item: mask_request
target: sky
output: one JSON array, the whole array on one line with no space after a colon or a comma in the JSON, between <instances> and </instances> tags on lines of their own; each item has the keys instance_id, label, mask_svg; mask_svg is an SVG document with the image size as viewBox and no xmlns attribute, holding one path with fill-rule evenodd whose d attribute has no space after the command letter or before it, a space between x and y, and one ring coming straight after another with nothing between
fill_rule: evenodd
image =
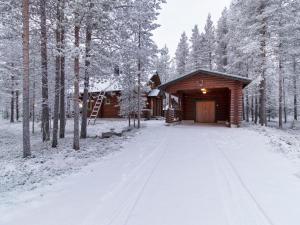
<instances>
[{"instance_id":1,"label":"sky","mask_svg":"<svg viewBox=\"0 0 300 225\"><path fill-rule=\"evenodd\" d=\"M211 13L215 25L225 6L229 7L231 0L168 0L167 4L163 4L162 8L161 13L158 19L158 23L162 26L154 32L154 39L160 49L167 43L171 55L174 56L181 35L183 31L187 31L186 32L190 38L191 31L196 23L199 27L200 31L203 31L206 21L208 13Z\"/></svg>"}]
</instances>

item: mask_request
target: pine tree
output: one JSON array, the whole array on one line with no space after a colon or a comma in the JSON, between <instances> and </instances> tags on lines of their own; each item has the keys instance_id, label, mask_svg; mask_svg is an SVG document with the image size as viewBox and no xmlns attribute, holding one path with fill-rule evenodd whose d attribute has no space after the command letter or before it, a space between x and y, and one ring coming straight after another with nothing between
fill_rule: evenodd
<instances>
[{"instance_id":1,"label":"pine tree","mask_svg":"<svg viewBox=\"0 0 300 225\"><path fill-rule=\"evenodd\" d=\"M15 84L15 79L13 74L11 77L11 109L10 122L13 123L14 123L14 110L15 102L14 104L15 100L15 90L14 92Z\"/></svg>"},{"instance_id":2,"label":"pine tree","mask_svg":"<svg viewBox=\"0 0 300 225\"><path fill-rule=\"evenodd\" d=\"M23 157L27 157L31 156L30 137L30 133L29 122L30 118L29 107L29 94L30 96L29 89L29 17L30 19L29 10L29 0L23 0L23 14L22 12L23 18Z\"/></svg>"},{"instance_id":3,"label":"pine tree","mask_svg":"<svg viewBox=\"0 0 300 225\"><path fill-rule=\"evenodd\" d=\"M286 22L286 28L285 33L288 38L288 42L287 51L289 55L290 64L291 70L290 68L291 80L292 84L290 90L291 88L292 102L293 106L292 108L294 121L298 121L298 106L299 84L299 72L300 52L300 1L298 0L296 1L291 1L287 6Z\"/></svg>"},{"instance_id":4,"label":"pine tree","mask_svg":"<svg viewBox=\"0 0 300 225\"><path fill-rule=\"evenodd\" d=\"M73 144L73 148L74 150L78 150L80 149L79 136L79 106L79 91L80 71L80 63L79 59L80 55L80 39L81 19L79 9L79 5L78 1L75 2L74 17L74 45L75 49L74 64L74 92L73 97L74 117L74 127Z\"/></svg>"},{"instance_id":5,"label":"pine tree","mask_svg":"<svg viewBox=\"0 0 300 225\"><path fill-rule=\"evenodd\" d=\"M227 47L227 61L226 72L239 75L244 75L244 71L242 70L245 61L245 57L250 58L255 57L259 49L255 49L252 51L250 51L251 47L247 48L247 46L252 44L253 40L249 39L249 31L247 22L247 18L244 14L244 2L241 0L237 0L232 3L229 12L227 13L228 31L227 37L228 42ZM245 31L244 26L246 29Z\"/></svg>"},{"instance_id":6,"label":"pine tree","mask_svg":"<svg viewBox=\"0 0 300 225\"><path fill-rule=\"evenodd\" d=\"M54 111L53 130L52 147L56 149L58 142L58 133L59 113L59 103L60 93L60 89L61 61L61 22L62 24L61 17L61 1L59 0L57 2L57 8L56 12L57 16L57 25L55 33L56 33L56 48L55 67L56 68L55 75L55 79L54 100L55 98L54 107Z\"/></svg>"},{"instance_id":7,"label":"pine tree","mask_svg":"<svg viewBox=\"0 0 300 225\"><path fill-rule=\"evenodd\" d=\"M49 114L48 83L48 64L47 35L46 14L46 0L40 0L40 14L41 24L40 22L41 30L41 60L42 82L42 123L43 137L43 141L49 141L50 139L50 131L49 118L50 120Z\"/></svg>"},{"instance_id":8,"label":"pine tree","mask_svg":"<svg viewBox=\"0 0 300 225\"><path fill-rule=\"evenodd\" d=\"M85 51L85 70L84 83L83 104L82 116L81 125L81 138L86 138L87 136L87 126L88 106L88 101L89 95L88 97L89 85L90 76L91 56L91 52L92 32L93 27L92 24L92 10L94 6L94 5L91 0L88 0L88 8L86 22L86 30Z\"/></svg>"},{"instance_id":9,"label":"pine tree","mask_svg":"<svg viewBox=\"0 0 300 225\"><path fill-rule=\"evenodd\" d=\"M60 102L60 114L59 112L60 120L60 127L59 134L60 138L64 138L65 136L66 113L65 104L65 28L66 24L65 15L65 1L67 0L60 0L61 2L61 9L60 7L61 13L60 18L61 20L60 29L60 42L61 46L60 55L61 53L60 62Z\"/></svg>"},{"instance_id":10,"label":"pine tree","mask_svg":"<svg viewBox=\"0 0 300 225\"><path fill-rule=\"evenodd\" d=\"M161 8L161 4L166 2L163 0L133 0L131 1L126 1L125 5L130 4L131 7L124 7L119 11L119 15L127 18L125 25L122 30L123 34L121 38L122 42L120 43L126 43L127 47L122 50L126 50L135 60L135 65L137 88L137 93L138 99L137 104L138 110L137 114L138 120L138 127L140 127L142 104L141 89L142 91L142 82L147 79L147 72L151 70L153 61L151 60L156 53L156 46L152 39L152 32L160 26L154 22L157 20L158 12ZM124 25L124 21L120 24ZM127 40L124 40L124 36L125 36Z\"/></svg>"},{"instance_id":11,"label":"pine tree","mask_svg":"<svg viewBox=\"0 0 300 225\"><path fill-rule=\"evenodd\" d=\"M171 66L171 59L169 54L169 50L165 44L164 48L163 48L159 51L159 55L156 64L156 70L160 77L162 83L165 83L171 79L172 79L171 74L170 68Z\"/></svg>"}]
</instances>

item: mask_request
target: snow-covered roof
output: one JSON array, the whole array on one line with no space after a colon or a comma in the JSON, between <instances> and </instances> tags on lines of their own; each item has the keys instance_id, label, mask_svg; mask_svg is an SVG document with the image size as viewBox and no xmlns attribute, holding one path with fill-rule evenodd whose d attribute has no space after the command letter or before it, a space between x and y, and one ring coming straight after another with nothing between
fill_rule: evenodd
<instances>
[{"instance_id":1,"label":"snow-covered roof","mask_svg":"<svg viewBox=\"0 0 300 225\"><path fill-rule=\"evenodd\" d=\"M116 80L111 79L103 81L91 79L90 82L89 92L92 93L103 91L110 92L119 91L123 90L123 89L119 82ZM79 88L80 93L83 93L84 89L84 84L82 81L80 84L80 90Z\"/></svg>"},{"instance_id":2,"label":"snow-covered roof","mask_svg":"<svg viewBox=\"0 0 300 225\"><path fill-rule=\"evenodd\" d=\"M160 90L158 89L153 89L153 91L152 89L148 95L148 97L158 97L160 93Z\"/></svg>"},{"instance_id":3,"label":"snow-covered roof","mask_svg":"<svg viewBox=\"0 0 300 225\"><path fill-rule=\"evenodd\" d=\"M242 82L244 86L246 86L252 82L252 79L236 75L224 73L212 71L207 70L203 69L200 69L185 75L161 85L158 88L162 90L163 90L167 87L181 81L189 78L196 75L209 75L214 76L221 77L233 80L241 81Z\"/></svg>"}]
</instances>

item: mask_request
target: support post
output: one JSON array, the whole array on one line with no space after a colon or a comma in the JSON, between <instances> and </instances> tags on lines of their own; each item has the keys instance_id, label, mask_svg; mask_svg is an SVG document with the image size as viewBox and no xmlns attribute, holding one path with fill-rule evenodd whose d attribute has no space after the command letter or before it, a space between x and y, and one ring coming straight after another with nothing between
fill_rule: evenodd
<instances>
[{"instance_id":1,"label":"support post","mask_svg":"<svg viewBox=\"0 0 300 225\"><path fill-rule=\"evenodd\" d=\"M232 88L230 89L231 93L230 106L230 127L234 128L240 126L242 118L243 105L242 86L237 84Z\"/></svg>"}]
</instances>

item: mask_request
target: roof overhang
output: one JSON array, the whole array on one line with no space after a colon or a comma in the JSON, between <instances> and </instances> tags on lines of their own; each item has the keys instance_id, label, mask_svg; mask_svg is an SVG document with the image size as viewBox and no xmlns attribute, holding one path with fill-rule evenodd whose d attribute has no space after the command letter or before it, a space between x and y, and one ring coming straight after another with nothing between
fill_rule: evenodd
<instances>
[{"instance_id":1,"label":"roof overhang","mask_svg":"<svg viewBox=\"0 0 300 225\"><path fill-rule=\"evenodd\" d=\"M241 76L224 73L211 71L202 69L201 69L185 75L181 77L168 82L159 86L158 88L161 90L165 90L170 86L180 82L194 76L199 75L206 75L218 77L221 77L225 79L234 80L242 82L244 88L252 82L252 79Z\"/></svg>"}]
</instances>

